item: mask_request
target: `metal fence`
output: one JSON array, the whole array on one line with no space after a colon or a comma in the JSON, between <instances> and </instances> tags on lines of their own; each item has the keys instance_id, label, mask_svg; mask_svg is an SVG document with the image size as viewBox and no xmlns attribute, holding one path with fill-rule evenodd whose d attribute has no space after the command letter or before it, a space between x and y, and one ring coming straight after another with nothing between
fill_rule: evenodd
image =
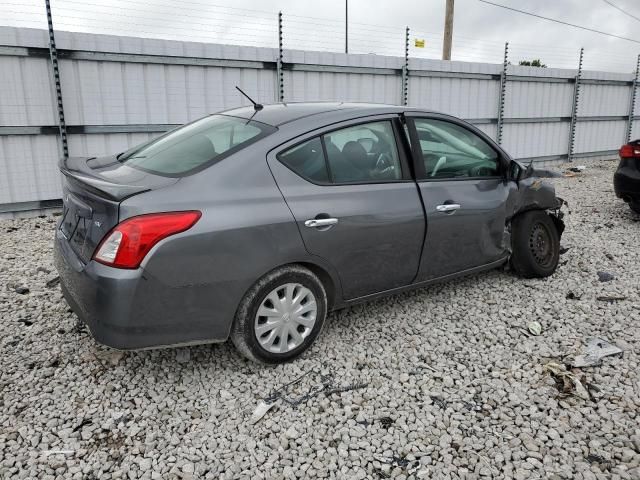
<instances>
[{"instance_id":1,"label":"metal fence","mask_svg":"<svg viewBox=\"0 0 640 480\"><path fill-rule=\"evenodd\" d=\"M414 58L411 54L411 30L404 31L404 56L335 53L287 49L282 15L278 16L276 48L239 46L60 31L55 32L49 16L49 30L7 27L0 28L0 212L42 207L61 195L57 165L59 155L97 155L120 151L178 125L207 114L247 103L235 90L236 84L263 103L321 100L356 101L411 105L449 113L469 120L501 143L516 158L541 162L560 162L577 158L613 156L622 142L640 132L635 109L638 64L628 69L636 74L586 71L582 68L586 51L575 55L576 69L564 69L515 66L510 63L509 46L504 46L503 64L472 63Z\"/></svg>"}]
</instances>

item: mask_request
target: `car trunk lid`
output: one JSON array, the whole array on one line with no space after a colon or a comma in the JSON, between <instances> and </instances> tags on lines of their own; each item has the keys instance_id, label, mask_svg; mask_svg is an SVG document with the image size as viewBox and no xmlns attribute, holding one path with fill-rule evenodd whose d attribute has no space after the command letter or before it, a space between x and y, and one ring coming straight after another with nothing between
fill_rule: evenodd
<instances>
[{"instance_id":1,"label":"car trunk lid","mask_svg":"<svg viewBox=\"0 0 640 480\"><path fill-rule=\"evenodd\" d=\"M73 250L85 263L90 260L97 246L104 237L119 221L119 205L125 199L144 192L161 188L175 183L179 179L160 176L126 166L119 162L116 155L102 157L71 157L60 161L59 167L64 176L63 183L63 215L59 228Z\"/></svg>"}]
</instances>

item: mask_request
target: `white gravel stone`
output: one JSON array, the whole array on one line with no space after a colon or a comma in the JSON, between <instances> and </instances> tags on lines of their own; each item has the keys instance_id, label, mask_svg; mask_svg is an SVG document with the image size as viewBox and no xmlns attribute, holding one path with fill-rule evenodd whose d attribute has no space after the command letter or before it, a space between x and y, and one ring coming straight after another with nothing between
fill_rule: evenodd
<instances>
[{"instance_id":1,"label":"white gravel stone","mask_svg":"<svg viewBox=\"0 0 640 480\"><path fill-rule=\"evenodd\" d=\"M612 193L613 162L590 163L583 175L553 180L571 208L562 242L568 249L556 274L546 279L522 279L498 270L371 302L332 314L313 348L294 363L268 368L244 361L229 344L117 354L95 343L63 301L50 255L56 216L0 222L0 347L0 478L147 478L406 478L639 479L640 473L640 249L638 245L640 219ZM543 365L579 351L588 337L603 338L625 349L624 356L605 358L601 365L575 371L582 381L597 386L593 401L561 396L553 379L544 373ZM280 399L253 425L250 418L258 402L306 373L285 396L297 407ZM335 388L356 385L356 390L304 396L328 383ZM526 326L535 320L544 327L540 336L531 336ZM599 282L598 271L613 273L615 280ZM626 297L612 302L597 300L599 296ZM16 287L29 288L29 293L17 294Z\"/></svg>"}]
</instances>

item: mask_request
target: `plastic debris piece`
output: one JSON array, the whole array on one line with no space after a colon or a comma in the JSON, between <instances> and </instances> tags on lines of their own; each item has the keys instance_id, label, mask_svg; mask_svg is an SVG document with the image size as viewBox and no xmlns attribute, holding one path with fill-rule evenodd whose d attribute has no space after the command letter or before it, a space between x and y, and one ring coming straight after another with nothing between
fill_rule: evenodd
<instances>
[{"instance_id":1,"label":"plastic debris piece","mask_svg":"<svg viewBox=\"0 0 640 480\"><path fill-rule=\"evenodd\" d=\"M537 321L533 321L528 324L528 328L529 332L535 336L541 335L542 331L542 325Z\"/></svg>"},{"instance_id":2,"label":"plastic debris piece","mask_svg":"<svg viewBox=\"0 0 640 480\"><path fill-rule=\"evenodd\" d=\"M623 350L605 340L598 338L589 338L584 349L582 354L574 357L570 364L576 368L599 365L603 357L609 356L623 354Z\"/></svg>"},{"instance_id":3,"label":"plastic debris piece","mask_svg":"<svg viewBox=\"0 0 640 480\"><path fill-rule=\"evenodd\" d=\"M612 274L608 272L601 271L597 271L597 275L600 282L606 282L614 280L616 277Z\"/></svg>"},{"instance_id":4,"label":"plastic debris piece","mask_svg":"<svg viewBox=\"0 0 640 480\"><path fill-rule=\"evenodd\" d=\"M582 165L577 165L579 166L569 167L568 169L569 171L578 173L583 171L586 170L586 166Z\"/></svg>"},{"instance_id":5,"label":"plastic debris piece","mask_svg":"<svg viewBox=\"0 0 640 480\"><path fill-rule=\"evenodd\" d=\"M252 414L251 419L251 423L254 424L261 420L264 416L276 403L268 403L261 399Z\"/></svg>"},{"instance_id":6,"label":"plastic debris piece","mask_svg":"<svg viewBox=\"0 0 640 480\"><path fill-rule=\"evenodd\" d=\"M22 286L20 286L15 288L15 292L22 295L27 294L30 292L30 289L26 287Z\"/></svg>"},{"instance_id":7,"label":"plastic debris piece","mask_svg":"<svg viewBox=\"0 0 640 480\"><path fill-rule=\"evenodd\" d=\"M572 372L568 371L564 365L554 362L550 362L543 367L543 371L550 374L554 379L556 386L560 393L566 396L570 395L574 395L585 400L590 400L590 394L580 378Z\"/></svg>"},{"instance_id":8,"label":"plastic debris piece","mask_svg":"<svg viewBox=\"0 0 640 480\"><path fill-rule=\"evenodd\" d=\"M566 297L565 298L569 300L579 300L582 298L582 294L578 295L572 291L569 291L566 295Z\"/></svg>"},{"instance_id":9,"label":"plastic debris piece","mask_svg":"<svg viewBox=\"0 0 640 480\"><path fill-rule=\"evenodd\" d=\"M559 250L559 255L563 255L564 254L570 250L570 247L565 247L561 246L561 248Z\"/></svg>"},{"instance_id":10,"label":"plastic debris piece","mask_svg":"<svg viewBox=\"0 0 640 480\"><path fill-rule=\"evenodd\" d=\"M605 301L611 303L615 302L616 301L622 301L627 299L627 297L623 296L616 296L602 295L596 297L598 301Z\"/></svg>"}]
</instances>

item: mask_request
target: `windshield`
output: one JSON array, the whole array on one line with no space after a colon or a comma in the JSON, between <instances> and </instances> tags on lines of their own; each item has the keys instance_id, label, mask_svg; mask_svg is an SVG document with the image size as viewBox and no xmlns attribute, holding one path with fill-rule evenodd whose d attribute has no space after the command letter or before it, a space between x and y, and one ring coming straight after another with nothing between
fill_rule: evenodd
<instances>
[{"instance_id":1,"label":"windshield","mask_svg":"<svg viewBox=\"0 0 640 480\"><path fill-rule=\"evenodd\" d=\"M183 176L199 170L243 148L257 140L273 132L275 128L262 123L239 118L222 115L213 115L183 126L120 156L118 160L126 165L156 174L168 176Z\"/></svg>"}]
</instances>

